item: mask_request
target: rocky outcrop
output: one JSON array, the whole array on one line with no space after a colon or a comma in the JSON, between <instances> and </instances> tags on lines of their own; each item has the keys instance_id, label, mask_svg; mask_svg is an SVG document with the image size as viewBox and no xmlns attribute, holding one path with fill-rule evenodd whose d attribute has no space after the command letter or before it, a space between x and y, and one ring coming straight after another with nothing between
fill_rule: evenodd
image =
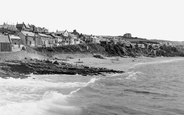
<instances>
[{"instance_id":1,"label":"rocky outcrop","mask_svg":"<svg viewBox=\"0 0 184 115\"><path fill-rule=\"evenodd\" d=\"M160 46L156 48L151 46L152 45L147 46L146 42L145 45L146 46L148 47L142 48L140 47L126 46L126 44L115 44L109 43L107 44L84 44L74 45L64 46L54 47L40 48L36 48L37 51L46 53L47 55L51 56L55 54L66 53L95 53L104 55L109 56L122 56L120 57L127 56L134 57L141 56L152 57L161 56L165 56L169 57L174 56L184 56L184 52L183 51L184 48L175 46L160 45Z\"/></svg>"},{"instance_id":2,"label":"rocky outcrop","mask_svg":"<svg viewBox=\"0 0 184 115\"><path fill-rule=\"evenodd\" d=\"M19 60L13 61L7 61L0 64L1 65L1 69L7 73L17 74L21 75L32 74L30 73L37 74L66 74L73 75L77 74L85 76L88 75L92 76L95 75L102 75L106 73L123 73L123 71L118 71L111 69L101 68L97 68L80 65L75 65L62 62L52 61L46 60L42 60L30 59L32 60L17 61Z\"/></svg>"}]
</instances>

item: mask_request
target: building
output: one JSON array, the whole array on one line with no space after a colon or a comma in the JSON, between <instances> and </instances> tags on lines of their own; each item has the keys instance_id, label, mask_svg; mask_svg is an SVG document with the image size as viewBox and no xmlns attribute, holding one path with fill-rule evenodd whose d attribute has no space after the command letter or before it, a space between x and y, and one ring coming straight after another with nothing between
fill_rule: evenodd
<instances>
[{"instance_id":1,"label":"building","mask_svg":"<svg viewBox=\"0 0 184 115\"><path fill-rule=\"evenodd\" d=\"M71 33L69 33L69 40L68 38L69 42L69 46L70 45L80 44L80 41L77 37L77 36Z\"/></svg>"},{"instance_id":2,"label":"building","mask_svg":"<svg viewBox=\"0 0 184 115\"><path fill-rule=\"evenodd\" d=\"M12 52L21 51L23 46L25 46L21 44L21 38L18 36L13 35L9 35L11 43L12 48Z\"/></svg>"},{"instance_id":3,"label":"building","mask_svg":"<svg viewBox=\"0 0 184 115\"><path fill-rule=\"evenodd\" d=\"M55 46L64 45L62 44L63 38L62 36L59 36L54 33L50 33L50 35L54 38L55 42L53 45Z\"/></svg>"},{"instance_id":4,"label":"building","mask_svg":"<svg viewBox=\"0 0 184 115\"><path fill-rule=\"evenodd\" d=\"M77 31L78 30L73 30L72 35L73 33L76 37L77 36L78 39L80 35Z\"/></svg>"},{"instance_id":5,"label":"building","mask_svg":"<svg viewBox=\"0 0 184 115\"><path fill-rule=\"evenodd\" d=\"M75 44L75 39L77 39L77 37L75 35L70 33L66 30L64 31L56 31L56 33L58 36L62 36L63 40L62 38L61 44L64 45L71 45Z\"/></svg>"},{"instance_id":6,"label":"building","mask_svg":"<svg viewBox=\"0 0 184 115\"><path fill-rule=\"evenodd\" d=\"M20 31L32 31L32 29L28 24L27 26L24 22L21 24L16 24L16 28Z\"/></svg>"},{"instance_id":7,"label":"building","mask_svg":"<svg viewBox=\"0 0 184 115\"><path fill-rule=\"evenodd\" d=\"M8 35L0 34L0 52L8 52L12 51L11 43L10 39Z\"/></svg>"},{"instance_id":8,"label":"building","mask_svg":"<svg viewBox=\"0 0 184 115\"><path fill-rule=\"evenodd\" d=\"M22 31L18 33L18 37L19 36L21 40L21 44L32 47L34 47L39 44L40 41L35 33L26 31Z\"/></svg>"},{"instance_id":9,"label":"building","mask_svg":"<svg viewBox=\"0 0 184 115\"><path fill-rule=\"evenodd\" d=\"M56 42L56 40L54 39L55 38L50 35L38 33L38 39L42 40L41 41L42 46L46 47L50 47L53 46Z\"/></svg>"},{"instance_id":10,"label":"building","mask_svg":"<svg viewBox=\"0 0 184 115\"><path fill-rule=\"evenodd\" d=\"M7 24L5 23L2 25L0 25L0 32L2 33L13 34L17 32L18 32L18 30L15 25L11 24Z\"/></svg>"},{"instance_id":11,"label":"building","mask_svg":"<svg viewBox=\"0 0 184 115\"><path fill-rule=\"evenodd\" d=\"M67 30L63 31L58 31L57 29L56 33L57 35L61 35L65 37L69 37L69 32Z\"/></svg>"},{"instance_id":12,"label":"building","mask_svg":"<svg viewBox=\"0 0 184 115\"><path fill-rule=\"evenodd\" d=\"M100 40L97 36L91 35L92 43L100 43Z\"/></svg>"},{"instance_id":13,"label":"building","mask_svg":"<svg viewBox=\"0 0 184 115\"><path fill-rule=\"evenodd\" d=\"M126 33L122 36L126 38L131 38L132 37L131 33Z\"/></svg>"},{"instance_id":14,"label":"building","mask_svg":"<svg viewBox=\"0 0 184 115\"><path fill-rule=\"evenodd\" d=\"M48 33L48 29L47 29L44 27L35 27L35 32L40 33Z\"/></svg>"},{"instance_id":15,"label":"building","mask_svg":"<svg viewBox=\"0 0 184 115\"><path fill-rule=\"evenodd\" d=\"M11 35L9 35L10 39L12 45L19 45L20 47L21 41L21 40L19 36Z\"/></svg>"}]
</instances>

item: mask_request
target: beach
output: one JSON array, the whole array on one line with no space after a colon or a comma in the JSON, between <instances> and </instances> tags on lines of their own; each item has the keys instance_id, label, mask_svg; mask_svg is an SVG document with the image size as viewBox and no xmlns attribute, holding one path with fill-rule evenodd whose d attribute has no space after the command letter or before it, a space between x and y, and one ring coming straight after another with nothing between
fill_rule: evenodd
<instances>
[{"instance_id":1,"label":"beach","mask_svg":"<svg viewBox=\"0 0 184 115\"><path fill-rule=\"evenodd\" d=\"M78 57L74 57L71 59L70 59L69 63L76 64L76 63L79 59L84 63L78 63L78 64L91 66L94 67L105 67L110 69L121 70L126 72L132 67L136 65L150 63L155 63L171 61L183 60L184 58L182 57L154 57L156 58L148 57L139 57L135 58L129 57L103 57L106 59L101 59L95 58L91 56L83 56L85 57L78 55Z\"/></svg>"},{"instance_id":2,"label":"beach","mask_svg":"<svg viewBox=\"0 0 184 115\"><path fill-rule=\"evenodd\" d=\"M40 74L65 74L76 75L74 74L90 75L95 74L93 75L101 74L98 72L104 72L109 73L114 71L115 73L119 71L123 72L127 72L133 67L138 65L151 63L168 62L172 61L183 60L183 58L181 57L153 57L155 58L141 56L136 58L127 56L123 57L116 56L110 57L98 54L98 55L102 57L103 58L94 57L94 54L87 53L63 54L56 54L51 57L46 55L41 55L38 53L34 52L18 51L20 52L12 53L2 53L0 54L1 56L0 60L1 64L1 75L4 77L10 77L19 78L19 76L23 78L24 78L29 74L35 73ZM22 75L27 75L23 77L22 76ZM19 65L22 64L24 65ZM25 69L20 69L23 68Z\"/></svg>"},{"instance_id":3,"label":"beach","mask_svg":"<svg viewBox=\"0 0 184 115\"><path fill-rule=\"evenodd\" d=\"M174 114L176 115L184 113L183 106L184 106L183 99L183 85L184 81L183 76L183 69L184 58L180 57L157 57L153 58L147 57L138 57L134 58L130 57L111 57L103 56L103 58L97 58L90 54L59 54L49 57L34 53L24 52L19 52L19 54L24 53L24 58L20 55L16 55L16 60L12 61L11 57L6 59L6 55L10 56L11 54L1 54L1 62L11 63L20 65L21 63L26 64L35 64L40 66L43 62L44 67L55 67L52 63L57 60L58 63L67 64L73 67L80 67L105 68L111 70L124 71L121 73L89 74L85 75L81 74L36 74L32 73L25 77L21 74L14 72L5 73L8 71L1 70L0 87L0 114L5 115L58 115L122 115L120 114L130 115L134 114L139 115L163 115ZM50 68L50 71L56 72L55 69ZM25 70L25 64L21 70ZM1 76L6 76L6 80ZM41 67L45 72L45 70L42 65ZM30 58L31 54L33 58ZM39 68L35 70L41 69Z\"/></svg>"},{"instance_id":4,"label":"beach","mask_svg":"<svg viewBox=\"0 0 184 115\"><path fill-rule=\"evenodd\" d=\"M100 59L89 55L77 54L74 55L62 54L62 56L56 56L58 61L63 61L67 63L79 66L82 65L92 67L100 67L117 70L124 71L124 73L114 73L102 75L89 75L85 76L76 74L77 75L55 74L45 74L41 75L37 74L31 74L23 79L10 77L5 79L0 78L0 114L3 115L42 115L113 115L119 115L123 114L128 115L136 114L137 115L163 115L174 114L176 115L184 113L183 106L183 84L184 80L182 76L184 74L182 70L183 68L184 59L180 57L155 57L157 58L139 57L135 58L129 57L104 57L104 59ZM34 54L36 59L44 59ZM54 58L50 58L50 60L54 60ZM76 63L80 61L80 63Z\"/></svg>"}]
</instances>

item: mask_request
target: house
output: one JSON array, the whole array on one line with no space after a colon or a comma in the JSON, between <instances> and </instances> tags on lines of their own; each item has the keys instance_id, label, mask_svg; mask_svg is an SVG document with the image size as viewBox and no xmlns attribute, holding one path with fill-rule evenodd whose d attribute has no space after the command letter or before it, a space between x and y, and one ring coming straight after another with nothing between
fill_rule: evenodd
<instances>
[{"instance_id":1,"label":"house","mask_svg":"<svg viewBox=\"0 0 184 115\"><path fill-rule=\"evenodd\" d=\"M21 44L29 46L34 47L37 45L39 45L40 41L35 33L32 32L22 31L18 33L18 35L21 39Z\"/></svg>"},{"instance_id":2,"label":"house","mask_svg":"<svg viewBox=\"0 0 184 115\"><path fill-rule=\"evenodd\" d=\"M57 44L57 37L59 36L52 36L51 34L47 34L47 36L51 39L49 40L50 42L50 46L56 46Z\"/></svg>"},{"instance_id":3,"label":"house","mask_svg":"<svg viewBox=\"0 0 184 115\"><path fill-rule=\"evenodd\" d=\"M91 35L90 38L91 43L100 43L100 40L97 36Z\"/></svg>"},{"instance_id":4,"label":"house","mask_svg":"<svg viewBox=\"0 0 184 115\"><path fill-rule=\"evenodd\" d=\"M12 48L12 52L19 51L21 51L23 46L21 43L21 38L19 36L13 35L9 35L11 43Z\"/></svg>"},{"instance_id":5,"label":"house","mask_svg":"<svg viewBox=\"0 0 184 115\"><path fill-rule=\"evenodd\" d=\"M20 31L32 31L31 27L28 25L27 26L24 22L21 24L16 24L16 28Z\"/></svg>"},{"instance_id":6,"label":"house","mask_svg":"<svg viewBox=\"0 0 184 115\"><path fill-rule=\"evenodd\" d=\"M0 52L8 52L12 51L11 42L9 36L9 35L0 34Z\"/></svg>"},{"instance_id":7,"label":"house","mask_svg":"<svg viewBox=\"0 0 184 115\"><path fill-rule=\"evenodd\" d=\"M62 31L58 31L57 29L56 34L56 35L61 36L62 36L63 39L61 44L64 45L70 45L74 43L74 40L71 38L75 36L71 35L72 34L67 31L68 30Z\"/></svg>"},{"instance_id":8,"label":"house","mask_svg":"<svg viewBox=\"0 0 184 115\"><path fill-rule=\"evenodd\" d=\"M35 32L40 33L48 33L48 28L47 30L44 26L43 28L41 27L36 27L35 30Z\"/></svg>"},{"instance_id":9,"label":"house","mask_svg":"<svg viewBox=\"0 0 184 115\"><path fill-rule=\"evenodd\" d=\"M49 47L54 46L52 45L56 43L56 40L54 39L55 38L50 35L39 33L38 34L38 38L41 40L42 46Z\"/></svg>"},{"instance_id":10,"label":"house","mask_svg":"<svg viewBox=\"0 0 184 115\"><path fill-rule=\"evenodd\" d=\"M62 43L63 39L63 37L61 36L59 36L54 33L50 33L50 34L55 40L55 44L52 44L56 46L63 45Z\"/></svg>"},{"instance_id":11,"label":"house","mask_svg":"<svg viewBox=\"0 0 184 115\"><path fill-rule=\"evenodd\" d=\"M85 35L84 38L85 36L84 41L87 43L100 43L100 39L96 36L92 35Z\"/></svg>"},{"instance_id":12,"label":"house","mask_svg":"<svg viewBox=\"0 0 184 115\"><path fill-rule=\"evenodd\" d=\"M65 37L69 37L69 32L67 30L63 31L58 31L57 29L56 33L57 35L61 35Z\"/></svg>"},{"instance_id":13,"label":"house","mask_svg":"<svg viewBox=\"0 0 184 115\"><path fill-rule=\"evenodd\" d=\"M73 33L76 37L77 36L78 39L80 35L77 31L78 30L73 30L72 35Z\"/></svg>"},{"instance_id":14,"label":"house","mask_svg":"<svg viewBox=\"0 0 184 115\"><path fill-rule=\"evenodd\" d=\"M77 36L71 33L69 33L69 45L81 44L80 43L80 41L77 37Z\"/></svg>"},{"instance_id":15,"label":"house","mask_svg":"<svg viewBox=\"0 0 184 115\"><path fill-rule=\"evenodd\" d=\"M0 25L0 32L3 33L13 34L17 32L18 32L18 30L15 25L8 24L4 23L3 25Z\"/></svg>"},{"instance_id":16,"label":"house","mask_svg":"<svg viewBox=\"0 0 184 115\"><path fill-rule=\"evenodd\" d=\"M38 28L36 26L32 24L28 24L30 28L30 31L33 32L37 32L36 28Z\"/></svg>"},{"instance_id":17,"label":"house","mask_svg":"<svg viewBox=\"0 0 184 115\"><path fill-rule=\"evenodd\" d=\"M17 36L13 35L9 35L10 39L12 45L18 45L20 48L21 40L19 36Z\"/></svg>"}]
</instances>

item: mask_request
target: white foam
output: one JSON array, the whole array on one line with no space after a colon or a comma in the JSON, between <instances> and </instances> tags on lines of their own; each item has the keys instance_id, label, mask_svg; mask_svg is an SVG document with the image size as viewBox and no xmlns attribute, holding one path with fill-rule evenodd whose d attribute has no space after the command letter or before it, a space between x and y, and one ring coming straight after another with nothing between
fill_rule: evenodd
<instances>
[{"instance_id":1,"label":"white foam","mask_svg":"<svg viewBox=\"0 0 184 115\"><path fill-rule=\"evenodd\" d=\"M139 63L138 63L130 67L129 69L132 69L138 66L144 65L157 64L169 63L173 62L182 61L184 60L184 58L181 58L177 59L170 59L158 61L148 62L141 63L143 62Z\"/></svg>"},{"instance_id":2,"label":"white foam","mask_svg":"<svg viewBox=\"0 0 184 115\"><path fill-rule=\"evenodd\" d=\"M63 95L59 93L52 91L54 92L46 92L43 96L42 100L38 101L34 101L18 103L9 104L2 106L0 106L0 115L79 115L81 113L81 109L77 107L70 105L70 103L68 101L68 95Z\"/></svg>"},{"instance_id":3,"label":"white foam","mask_svg":"<svg viewBox=\"0 0 184 115\"><path fill-rule=\"evenodd\" d=\"M87 85L95 83L95 81L99 80L101 78L93 78L84 86L88 86Z\"/></svg>"},{"instance_id":4,"label":"white foam","mask_svg":"<svg viewBox=\"0 0 184 115\"><path fill-rule=\"evenodd\" d=\"M124 79L134 80L138 80L136 79L140 76L143 76L143 73L141 72L127 72L127 74L130 74Z\"/></svg>"},{"instance_id":5,"label":"white foam","mask_svg":"<svg viewBox=\"0 0 184 115\"><path fill-rule=\"evenodd\" d=\"M29 79L31 78L25 79L13 79L15 78L4 79L0 78L0 115L78 115L82 112L81 108L75 106L70 104L70 98L74 99L75 101L75 97L73 97L73 94L80 90L81 87L85 87L94 83L100 78L93 78L88 82L61 82L55 83L57 82L51 82L35 79ZM64 88L72 88L76 89L72 91L67 95L62 95L64 94L58 92L59 90Z\"/></svg>"}]
</instances>

